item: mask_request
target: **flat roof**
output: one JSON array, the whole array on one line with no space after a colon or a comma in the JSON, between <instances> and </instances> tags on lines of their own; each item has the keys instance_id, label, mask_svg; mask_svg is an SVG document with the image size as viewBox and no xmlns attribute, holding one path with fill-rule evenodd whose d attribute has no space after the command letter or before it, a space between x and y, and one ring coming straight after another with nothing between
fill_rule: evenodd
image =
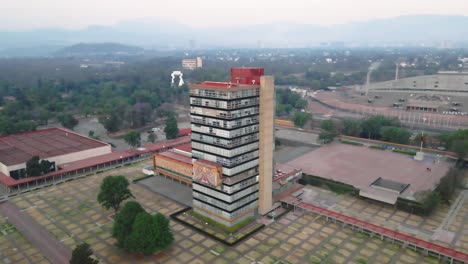
<instances>
[{"instance_id":1,"label":"flat roof","mask_svg":"<svg viewBox=\"0 0 468 264\"><path fill-rule=\"evenodd\" d=\"M192 158L188 156L174 152L173 150L170 150L156 154L156 156L160 156L174 160L180 162L187 164L191 166L192 166Z\"/></svg>"},{"instance_id":2,"label":"flat roof","mask_svg":"<svg viewBox=\"0 0 468 264\"><path fill-rule=\"evenodd\" d=\"M183 128L185 129L180 129L177 135L179 137L189 135L191 132L191 128Z\"/></svg>"},{"instance_id":3,"label":"flat roof","mask_svg":"<svg viewBox=\"0 0 468 264\"><path fill-rule=\"evenodd\" d=\"M197 89L212 90L231 91L235 91L246 90L255 89L261 87L258 85L250 85L240 84L228 82L216 82L206 81L201 83L193 84L189 85L189 89Z\"/></svg>"},{"instance_id":4,"label":"flat roof","mask_svg":"<svg viewBox=\"0 0 468 264\"><path fill-rule=\"evenodd\" d=\"M409 185L399 196L413 200L418 192L433 190L441 178L446 174L450 167L449 163L442 159L436 160L427 157L424 161L415 161L412 156L392 152L389 150L383 150L371 149L364 146L357 146L339 143L333 143L307 153L300 157L285 164L300 169L306 174L320 177L348 184L364 191L385 193L385 190L380 190L371 186L375 181L379 178Z\"/></svg>"},{"instance_id":5,"label":"flat roof","mask_svg":"<svg viewBox=\"0 0 468 264\"><path fill-rule=\"evenodd\" d=\"M285 164L277 163L274 166L275 171L274 172L274 176L273 181L278 181L301 172L301 170Z\"/></svg>"},{"instance_id":6,"label":"flat roof","mask_svg":"<svg viewBox=\"0 0 468 264\"><path fill-rule=\"evenodd\" d=\"M192 151L192 145L190 141L189 143L188 143L174 147L174 149L189 153L193 152Z\"/></svg>"},{"instance_id":7,"label":"flat roof","mask_svg":"<svg viewBox=\"0 0 468 264\"><path fill-rule=\"evenodd\" d=\"M0 162L8 166L24 163L34 156L38 156L43 159L59 156L72 153L91 149L108 145L109 144L86 137L69 130L60 128L48 128L39 130L14 134L2 136L0 138Z\"/></svg>"}]
</instances>

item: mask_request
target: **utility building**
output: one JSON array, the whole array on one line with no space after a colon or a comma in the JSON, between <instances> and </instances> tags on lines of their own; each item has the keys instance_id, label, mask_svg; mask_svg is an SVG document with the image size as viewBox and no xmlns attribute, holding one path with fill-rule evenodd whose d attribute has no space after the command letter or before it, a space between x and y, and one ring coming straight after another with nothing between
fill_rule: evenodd
<instances>
[{"instance_id":1,"label":"utility building","mask_svg":"<svg viewBox=\"0 0 468 264\"><path fill-rule=\"evenodd\" d=\"M264 68L232 68L230 82L206 82L190 85L191 124L192 132L192 158L197 159L193 163L193 207L196 212L212 219L226 226L232 226L248 218L267 213L272 205L272 195L274 132L274 80L272 76L264 76Z\"/></svg>"}]
</instances>

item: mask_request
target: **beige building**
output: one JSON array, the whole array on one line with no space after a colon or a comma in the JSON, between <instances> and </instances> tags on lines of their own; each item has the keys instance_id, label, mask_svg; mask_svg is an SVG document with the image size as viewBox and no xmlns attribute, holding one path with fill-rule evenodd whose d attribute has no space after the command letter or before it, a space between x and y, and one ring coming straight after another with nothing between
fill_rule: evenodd
<instances>
[{"instance_id":1,"label":"beige building","mask_svg":"<svg viewBox=\"0 0 468 264\"><path fill-rule=\"evenodd\" d=\"M109 144L80 135L70 130L58 128L50 128L40 130L7 135L0 137L0 172L7 176L17 179L26 177L26 162L34 156L38 156L42 160L47 160L52 163L51 171L55 170L62 164L68 163L107 154L112 152L111 147Z\"/></svg>"},{"instance_id":2,"label":"beige building","mask_svg":"<svg viewBox=\"0 0 468 264\"><path fill-rule=\"evenodd\" d=\"M186 70L193 70L197 68L202 68L202 58L200 57L195 58L197 59L183 59L182 62L182 68Z\"/></svg>"}]
</instances>

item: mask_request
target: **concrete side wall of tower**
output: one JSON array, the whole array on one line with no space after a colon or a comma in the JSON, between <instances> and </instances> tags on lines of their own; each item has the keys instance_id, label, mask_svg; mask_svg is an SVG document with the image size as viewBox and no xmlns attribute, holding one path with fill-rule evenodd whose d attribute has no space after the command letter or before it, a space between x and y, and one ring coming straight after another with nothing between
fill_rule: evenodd
<instances>
[{"instance_id":1,"label":"concrete side wall of tower","mask_svg":"<svg viewBox=\"0 0 468 264\"><path fill-rule=\"evenodd\" d=\"M260 142L259 179L259 213L263 215L267 213L272 208L272 195L273 169L274 131L274 105L275 101L274 80L274 76L262 76L260 79L260 132Z\"/></svg>"}]
</instances>

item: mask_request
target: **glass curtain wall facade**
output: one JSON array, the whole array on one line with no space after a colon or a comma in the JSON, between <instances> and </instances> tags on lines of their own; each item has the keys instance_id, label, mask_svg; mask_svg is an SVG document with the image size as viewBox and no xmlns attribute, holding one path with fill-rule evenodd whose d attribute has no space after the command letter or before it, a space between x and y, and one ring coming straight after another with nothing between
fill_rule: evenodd
<instances>
[{"instance_id":1,"label":"glass curtain wall facade","mask_svg":"<svg viewBox=\"0 0 468 264\"><path fill-rule=\"evenodd\" d=\"M259 178L259 85L234 85L230 83L214 84L202 84L190 86L190 94L192 141L192 155L194 159L206 160L222 166L222 184L215 186L194 178L193 185L193 207L196 212L212 219L226 226L232 226L244 220L257 214L259 188L258 184Z\"/></svg>"}]
</instances>

